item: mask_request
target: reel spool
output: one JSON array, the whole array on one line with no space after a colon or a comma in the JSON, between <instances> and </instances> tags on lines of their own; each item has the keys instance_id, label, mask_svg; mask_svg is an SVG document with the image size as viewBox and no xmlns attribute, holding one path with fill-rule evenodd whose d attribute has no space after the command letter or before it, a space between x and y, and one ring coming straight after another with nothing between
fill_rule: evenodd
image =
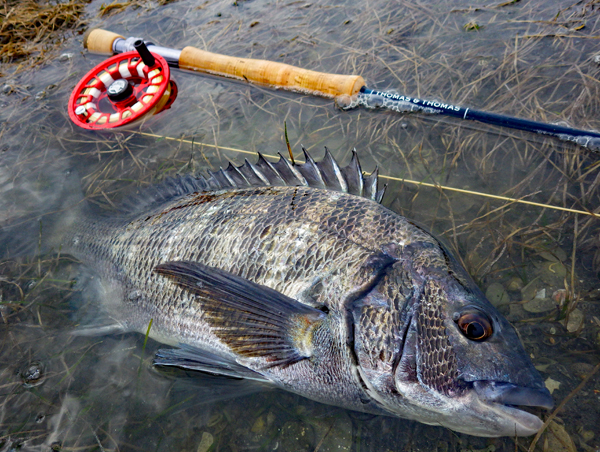
<instances>
[{"instance_id":1,"label":"reel spool","mask_svg":"<svg viewBox=\"0 0 600 452\"><path fill-rule=\"evenodd\" d=\"M123 127L170 108L177 95L177 87L170 77L170 69L164 57L149 52L143 41L139 40L134 44L136 51L123 53L110 58L92 69L77 85L71 95L68 106L69 116L74 123L83 128L93 130Z\"/></svg>"}]
</instances>

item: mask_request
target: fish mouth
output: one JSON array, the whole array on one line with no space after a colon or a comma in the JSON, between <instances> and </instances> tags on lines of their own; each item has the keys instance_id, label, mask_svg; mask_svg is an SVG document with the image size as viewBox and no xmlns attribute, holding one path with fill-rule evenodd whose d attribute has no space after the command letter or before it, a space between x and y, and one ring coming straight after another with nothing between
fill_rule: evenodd
<instances>
[{"instance_id":1,"label":"fish mouth","mask_svg":"<svg viewBox=\"0 0 600 452\"><path fill-rule=\"evenodd\" d=\"M517 407L491 402L484 402L487 408L503 420L502 424L503 428L496 431L492 434L488 435L480 432L480 436L491 436L495 437L508 436L530 436L535 434L543 427L543 421L537 416Z\"/></svg>"},{"instance_id":2,"label":"fish mouth","mask_svg":"<svg viewBox=\"0 0 600 452\"><path fill-rule=\"evenodd\" d=\"M555 405L548 389L544 387L536 388L519 386L511 383L503 382L481 380L472 382L473 387L480 398L487 401L507 405L512 405L534 407L538 407L550 409Z\"/></svg>"},{"instance_id":3,"label":"fish mouth","mask_svg":"<svg viewBox=\"0 0 600 452\"><path fill-rule=\"evenodd\" d=\"M511 383L491 381L473 381L472 386L480 401L497 414L504 420L506 431L502 436L529 436L537 433L543 424L542 420L536 415L529 412L523 408L537 408L552 409L554 402L549 391L544 387L535 388L519 386Z\"/></svg>"}]
</instances>

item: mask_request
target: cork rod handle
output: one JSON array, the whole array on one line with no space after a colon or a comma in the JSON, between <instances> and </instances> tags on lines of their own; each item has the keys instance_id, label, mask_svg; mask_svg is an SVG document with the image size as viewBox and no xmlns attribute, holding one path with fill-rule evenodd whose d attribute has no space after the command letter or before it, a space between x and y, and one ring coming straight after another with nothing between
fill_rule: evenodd
<instances>
[{"instance_id":1,"label":"cork rod handle","mask_svg":"<svg viewBox=\"0 0 600 452\"><path fill-rule=\"evenodd\" d=\"M191 47L185 47L180 53L178 64L180 68L197 71L213 75L228 77L278 89L282 89L322 96L331 98L346 95L356 95L365 84L364 79L357 75L342 75L323 73L300 68L286 64L264 60L241 58L217 54ZM103 54L112 55L114 41L120 38L124 39L121 35L101 29L93 29L84 36L84 45L90 52ZM157 50L171 50L156 46Z\"/></svg>"},{"instance_id":2,"label":"cork rod handle","mask_svg":"<svg viewBox=\"0 0 600 452\"><path fill-rule=\"evenodd\" d=\"M229 77L271 87L317 95L325 97L336 97L342 95L355 95L365 84L364 79L357 75L340 75L317 72L292 66L287 64L269 61L234 57L217 54L191 47L186 47L182 50L179 62L180 68L198 71L214 75Z\"/></svg>"},{"instance_id":3,"label":"cork rod handle","mask_svg":"<svg viewBox=\"0 0 600 452\"><path fill-rule=\"evenodd\" d=\"M113 55L113 42L119 38L124 39L124 37L118 34L105 30L95 28L97 29L92 29L85 33L83 40L83 46L91 52L96 54Z\"/></svg>"}]
</instances>

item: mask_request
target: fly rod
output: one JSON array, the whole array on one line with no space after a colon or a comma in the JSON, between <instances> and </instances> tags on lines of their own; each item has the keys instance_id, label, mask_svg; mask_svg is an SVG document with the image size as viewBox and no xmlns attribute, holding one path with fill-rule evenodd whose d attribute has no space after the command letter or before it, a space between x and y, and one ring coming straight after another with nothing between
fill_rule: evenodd
<instances>
[{"instance_id":1,"label":"fly rod","mask_svg":"<svg viewBox=\"0 0 600 452\"><path fill-rule=\"evenodd\" d=\"M422 99L389 92L375 90L367 88L364 79L358 75L345 75L322 73L272 61L226 56L202 50L189 46L179 50L158 46L150 42L145 42L149 51L159 55L165 59L169 66L218 76L227 77L277 89L282 89L335 99L342 109L350 109L360 106L372 109L381 108L399 112L422 112L430 114L440 114L462 119L476 121L502 127L522 130L557 138L564 141L573 142L595 152L600 152L600 132L582 130L560 125L551 124L461 107L450 103ZM100 29L93 29L84 36L84 45L90 52L107 55L118 54L135 50L134 44L139 42L141 38L127 38L112 32Z\"/></svg>"}]
</instances>

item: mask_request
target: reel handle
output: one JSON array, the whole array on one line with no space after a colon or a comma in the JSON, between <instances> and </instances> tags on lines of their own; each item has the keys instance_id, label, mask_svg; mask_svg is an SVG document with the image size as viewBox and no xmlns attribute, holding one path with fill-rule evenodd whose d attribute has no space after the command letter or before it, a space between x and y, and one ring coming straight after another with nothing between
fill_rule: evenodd
<instances>
[{"instance_id":1,"label":"reel handle","mask_svg":"<svg viewBox=\"0 0 600 452\"><path fill-rule=\"evenodd\" d=\"M271 61L227 56L213 53L189 46L180 51L178 62L180 68L246 81L265 86L312 94L330 98L345 95L356 95L365 84L364 79L357 75L343 75L323 73L296 67L291 65ZM84 46L91 52L111 55L113 51L113 43L118 39L124 39L121 35L101 29L93 29L84 36ZM155 47L151 51L161 54L161 50L169 51L172 56L177 50Z\"/></svg>"}]
</instances>

